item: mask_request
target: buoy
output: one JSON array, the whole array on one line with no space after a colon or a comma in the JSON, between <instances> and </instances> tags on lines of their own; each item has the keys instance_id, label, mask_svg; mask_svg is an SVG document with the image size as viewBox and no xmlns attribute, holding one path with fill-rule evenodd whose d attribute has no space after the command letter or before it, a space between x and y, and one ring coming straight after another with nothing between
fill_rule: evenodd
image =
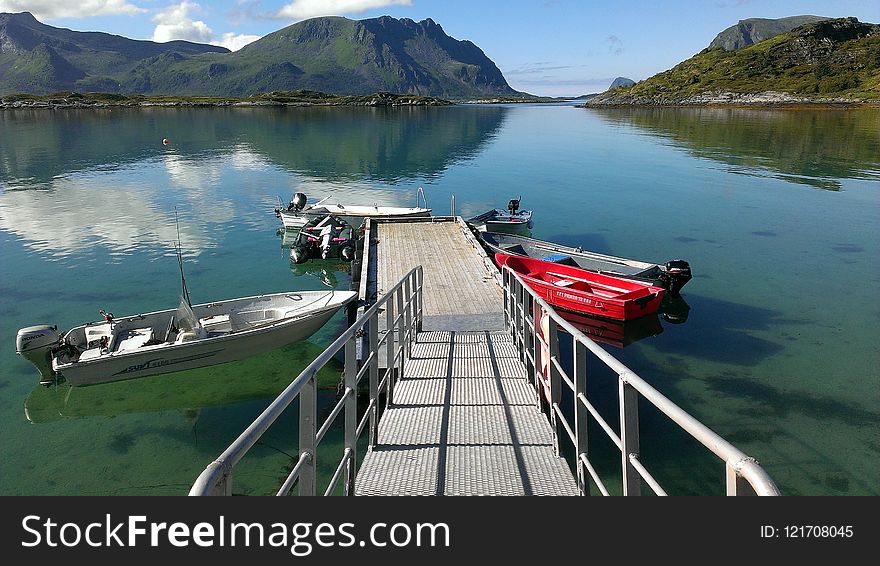
<instances>
[{"instance_id":1,"label":"buoy","mask_svg":"<svg viewBox=\"0 0 880 566\"><path fill-rule=\"evenodd\" d=\"M164 146L169 144L169 140L167 138L163 138L162 142Z\"/></svg>"}]
</instances>

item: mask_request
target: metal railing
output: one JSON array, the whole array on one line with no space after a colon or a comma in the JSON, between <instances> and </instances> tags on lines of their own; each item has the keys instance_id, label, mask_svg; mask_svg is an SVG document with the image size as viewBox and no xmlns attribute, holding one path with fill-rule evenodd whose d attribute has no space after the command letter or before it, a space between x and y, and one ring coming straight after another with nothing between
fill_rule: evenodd
<instances>
[{"instance_id":1,"label":"metal railing","mask_svg":"<svg viewBox=\"0 0 880 566\"><path fill-rule=\"evenodd\" d=\"M346 495L354 495L357 470L357 444L365 428L369 428L369 446L376 447L380 394L384 392L386 405L392 402L394 381L402 375L405 356L421 327L423 312L423 275L422 266L413 269L375 304L368 309L317 358L294 379L288 386L225 451L202 472L190 490L189 495L231 495L234 468L293 401L299 398L299 457L276 495L288 495L297 483L300 495L316 495L317 447L340 414L344 415L344 451L324 495L331 495L344 473ZM317 373L344 347L344 390L337 403L323 423L317 427ZM360 421L356 420L358 383L366 376L369 381L369 402ZM368 335L368 350L359 370L356 356L357 342L364 332ZM386 326L385 336L379 340L379 313L384 309ZM387 369L380 382L379 363L383 344Z\"/></svg>"},{"instance_id":2,"label":"metal railing","mask_svg":"<svg viewBox=\"0 0 880 566\"><path fill-rule=\"evenodd\" d=\"M725 465L727 495L781 495L777 486L755 459L747 456L667 398L564 319L526 284L518 274L506 267L502 270L505 320L512 334L530 379L535 385L539 406L546 400L554 433L554 442L559 456L559 436L563 431L574 445L577 481L581 494L590 494L590 477L603 495L610 495L607 488L590 460L587 448L588 427L591 416L621 453L622 495L640 495L642 479L658 495L668 495L640 460L638 400L640 396L647 401L721 460ZM599 413L587 395L587 353L591 353L618 375L619 434ZM560 328L572 336L572 363L574 378L570 377L561 364L558 332ZM560 406L564 384L574 395L573 424Z\"/></svg>"}]
</instances>

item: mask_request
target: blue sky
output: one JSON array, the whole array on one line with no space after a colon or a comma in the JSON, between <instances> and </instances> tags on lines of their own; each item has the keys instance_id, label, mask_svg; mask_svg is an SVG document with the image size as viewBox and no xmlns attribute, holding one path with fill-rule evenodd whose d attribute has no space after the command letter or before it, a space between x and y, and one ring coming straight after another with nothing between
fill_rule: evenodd
<instances>
[{"instance_id":1,"label":"blue sky","mask_svg":"<svg viewBox=\"0 0 880 566\"><path fill-rule=\"evenodd\" d=\"M542 96L572 96L605 90L617 75L640 80L669 68L705 48L717 33L743 19L755 17L772 18L807 14L834 17L854 16L862 21L880 23L880 3L876 0L704 0L633 1L619 0L183 0L0 0L0 12L29 11L46 24L81 31L101 31L138 39L161 41L179 39L223 45L234 49L295 22L321 15L342 15L356 20L384 15L419 20L432 17L451 37L473 41L498 65L513 88Z\"/></svg>"}]
</instances>

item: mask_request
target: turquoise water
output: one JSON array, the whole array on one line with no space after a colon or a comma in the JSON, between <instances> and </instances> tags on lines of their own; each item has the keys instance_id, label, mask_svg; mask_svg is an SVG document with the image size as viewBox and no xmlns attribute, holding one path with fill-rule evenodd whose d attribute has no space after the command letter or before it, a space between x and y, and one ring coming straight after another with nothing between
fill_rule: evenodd
<instances>
[{"instance_id":1,"label":"turquoise water","mask_svg":"<svg viewBox=\"0 0 880 566\"><path fill-rule=\"evenodd\" d=\"M697 109L591 110L563 104L399 109L161 109L77 111L6 111L0 114L0 394L0 494L184 494L198 474L332 338L344 324L340 316L307 342L224 366L85 388L41 388L32 367L13 353L17 328L55 322L63 329L97 317L101 307L120 315L167 308L176 304L180 284L174 252L176 208L193 302L295 289L349 286L345 265L328 265L326 274L292 271L272 207L298 189L316 200L331 193L356 203L414 206L420 185L436 214L448 214L453 194L457 213L467 217L522 195L522 206L534 212L533 236L659 263L679 257L690 261L696 277L682 291L690 310L683 325L661 320L662 331L611 351L662 392L760 462L788 495L880 495L880 358L877 341L880 225L880 110L802 111ZM647 413L641 420L644 456L676 493L706 493L723 484L723 469L707 461L697 474L684 468L693 447ZM236 476L235 493L268 493L286 473L296 446L294 415L274 429ZM324 403L332 401L339 368L329 367L322 378ZM339 443L331 438L321 462L326 481Z\"/></svg>"}]
</instances>

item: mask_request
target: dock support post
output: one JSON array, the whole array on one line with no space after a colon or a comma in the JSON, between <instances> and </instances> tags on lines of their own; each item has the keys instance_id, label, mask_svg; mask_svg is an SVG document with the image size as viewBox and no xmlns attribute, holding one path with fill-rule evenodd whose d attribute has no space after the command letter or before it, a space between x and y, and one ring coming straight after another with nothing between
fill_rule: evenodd
<instances>
[{"instance_id":1,"label":"dock support post","mask_svg":"<svg viewBox=\"0 0 880 566\"><path fill-rule=\"evenodd\" d=\"M641 477L631 461L632 457L638 458L639 450L638 393L626 380L627 373L620 375L619 384L619 394L622 464L623 494L634 496L641 495Z\"/></svg>"},{"instance_id":2,"label":"dock support post","mask_svg":"<svg viewBox=\"0 0 880 566\"><path fill-rule=\"evenodd\" d=\"M585 345L578 339L573 339L573 365L575 377L574 406L575 431L576 443L575 450L576 477L581 495L590 495L590 478L581 457L589 459L588 448L588 425L589 411L580 400L578 396L582 395L587 399L587 355L588 351Z\"/></svg>"},{"instance_id":3,"label":"dock support post","mask_svg":"<svg viewBox=\"0 0 880 566\"><path fill-rule=\"evenodd\" d=\"M730 462L726 462L725 466L726 478L726 496L756 496L757 494L754 489L745 478L741 477L734 466Z\"/></svg>"},{"instance_id":4,"label":"dock support post","mask_svg":"<svg viewBox=\"0 0 880 566\"><path fill-rule=\"evenodd\" d=\"M406 338L405 351L407 356L411 355L411 346L413 335L413 327L412 323L413 317L413 303L411 279L407 277L404 282L405 302L403 325L406 331L407 339Z\"/></svg>"},{"instance_id":5,"label":"dock support post","mask_svg":"<svg viewBox=\"0 0 880 566\"><path fill-rule=\"evenodd\" d=\"M527 342L528 334L528 318L526 310L526 299L527 293L524 286L520 285L518 291L518 298L517 313L520 330L521 344L520 342L521 361L525 362L527 359L524 354L524 346Z\"/></svg>"},{"instance_id":6,"label":"dock support post","mask_svg":"<svg viewBox=\"0 0 880 566\"><path fill-rule=\"evenodd\" d=\"M544 376L549 380L550 392L551 409L550 413L553 432L553 440L556 456L560 458L560 428L559 417L555 409L560 407L561 399L562 380L561 375L554 361L558 363L559 353L558 326L556 320L552 317L547 317L547 331L544 338L548 342L549 350L549 359L542 363L546 363L548 375Z\"/></svg>"},{"instance_id":7,"label":"dock support post","mask_svg":"<svg viewBox=\"0 0 880 566\"><path fill-rule=\"evenodd\" d=\"M356 337L352 336L345 344L345 359L344 374L346 398L344 404L344 433L345 449L349 451L349 458L346 466L345 483L345 495L353 496L355 492L355 482L357 462L356 452L357 446L357 380Z\"/></svg>"},{"instance_id":8,"label":"dock support post","mask_svg":"<svg viewBox=\"0 0 880 566\"><path fill-rule=\"evenodd\" d=\"M504 326L506 330L510 331L511 327L510 310L510 292L509 288L510 282L510 277L509 273L506 269L502 269L502 282L503 300Z\"/></svg>"},{"instance_id":9,"label":"dock support post","mask_svg":"<svg viewBox=\"0 0 880 566\"><path fill-rule=\"evenodd\" d=\"M423 311L424 305L424 277L423 270L419 269L416 273L416 284L417 310L416 312L417 316L416 337L422 330L422 325L424 313Z\"/></svg>"},{"instance_id":10,"label":"dock support post","mask_svg":"<svg viewBox=\"0 0 880 566\"><path fill-rule=\"evenodd\" d=\"M543 353L540 341L541 337L537 332L532 332L528 340L524 341L531 357L525 356L524 362L526 369L536 393L536 407L539 411L542 410L542 401L544 398L544 387L543 378L539 373L542 362L539 358ZM542 307L538 305L533 307L533 320L539 323L544 315Z\"/></svg>"},{"instance_id":11,"label":"dock support post","mask_svg":"<svg viewBox=\"0 0 880 566\"><path fill-rule=\"evenodd\" d=\"M393 404L394 376L394 346L395 340L394 331L394 320L395 316L394 307L394 301L390 299L386 303L386 334L385 338L386 344L386 379L387 383L386 406L387 407Z\"/></svg>"},{"instance_id":12,"label":"dock support post","mask_svg":"<svg viewBox=\"0 0 880 566\"><path fill-rule=\"evenodd\" d=\"M372 356L369 369L369 392L372 409L370 417L369 444L370 448L375 448L377 443L378 421L378 407L379 393L378 389L379 377L379 371L378 358L379 354L378 345L378 312L373 314L368 323L368 336L369 350Z\"/></svg>"},{"instance_id":13,"label":"dock support post","mask_svg":"<svg viewBox=\"0 0 880 566\"><path fill-rule=\"evenodd\" d=\"M317 405L317 391L316 376L313 375L303 386L300 393L299 445L300 458L308 458L302 468L299 479L299 496L314 496L316 492L316 427Z\"/></svg>"},{"instance_id":14,"label":"dock support post","mask_svg":"<svg viewBox=\"0 0 880 566\"><path fill-rule=\"evenodd\" d=\"M406 329L404 323L406 317L404 311L404 302L403 289L398 288L396 294L397 314L400 319L397 325L397 329L398 345L397 344L395 355L399 352L399 371L397 375L398 379L402 379L404 375L404 367L406 347Z\"/></svg>"}]
</instances>

